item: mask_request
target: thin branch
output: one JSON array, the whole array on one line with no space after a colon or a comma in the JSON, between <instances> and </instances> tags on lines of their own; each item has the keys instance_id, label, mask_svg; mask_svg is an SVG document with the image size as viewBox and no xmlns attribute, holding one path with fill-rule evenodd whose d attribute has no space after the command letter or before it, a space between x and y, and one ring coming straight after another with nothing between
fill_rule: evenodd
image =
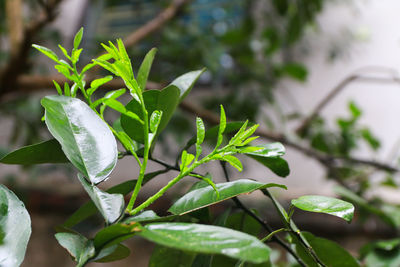
<instances>
[{"instance_id":1,"label":"thin branch","mask_svg":"<svg viewBox=\"0 0 400 267\"><path fill-rule=\"evenodd\" d=\"M42 13L38 15L36 20L30 22L28 26L27 25L23 31L23 37L21 41L20 40L20 45L16 48L14 53L12 53L10 58L4 69L0 72L0 96L8 92L17 90L17 81L18 77L21 73L27 69L27 65L29 51L31 47L33 41L36 35L42 28L55 19L56 15L56 10L58 6L63 0L54 0L52 1L48 1L43 7Z\"/></svg>"},{"instance_id":2,"label":"thin branch","mask_svg":"<svg viewBox=\"0 0 400 267\"><path fill-rule=\"evenodd\" d=\"M252 211L248 208L236 197L232 198L232 199L235 203L237 207L241 209L246 213L257 221L264 229L268 231L268 233L273 233L274 231L270 225L264 220L262 219L258 216ZM296 260L301 266L306 267L307 265L303 262L289 245L285 243L282 239L275 235L273 235L270 239L278 244L295 258ZM224 173L225 179L228 183L230 180L228 170L227 170L225 162L220 162Z\"/></svg>"},{"instance_id":3,"label":"thin branch","mask_svg":"<svg viewBox=\"0 0 400 267\"><path fill-rule=\"evenodd\" d=\"M153 19L148 22L122 40L127 47L134 45L149 35L160 29L163 25L173 18L184 5L191 1L189 0L173 0L171 4Z\"/></svg>"},{"instance_id":4,"label":"thin branch","mask_svg":"<svg viewBox=\"0 0 400 267\"><path fill-rule=\"evenodd\" d=\"M323 108L327 106L327 104L331 102L335 97L352 83L357 82L381 83L400 83L400 78L392 74L391 77L381 77L367 76L358 74L354 74L349 76L344 79L331 90L319 103L310 114L310 115L305 118L300 124L296 130L296 133L301 134L305 132L312 121L319 115Z\"/></svg>"}]
</instances>

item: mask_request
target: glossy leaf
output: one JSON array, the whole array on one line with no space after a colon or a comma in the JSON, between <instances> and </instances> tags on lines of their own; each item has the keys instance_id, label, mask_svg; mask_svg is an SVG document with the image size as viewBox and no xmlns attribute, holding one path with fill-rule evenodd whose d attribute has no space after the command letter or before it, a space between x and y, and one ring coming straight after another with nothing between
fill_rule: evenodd
<instances>
[{"instance_id":1,"label":"glossy leaf","mask_svg":"<svg viewBox=\"0 0 400 267\"><path fill-rule=\"evenodd\" d=\"M286 161L279 157L285 155L285 150L284 146L280 143L273 143L259 146L260 150L249 152L244 154L256 160L262 164L267 167L276 174L282 177L285 177L289 175L290 171L289 167Z\"/></svg>"},{"instance_id":2,"label":"glossy leaf","mask_svg":"<svg viewBox=\"0 0 400 267\"><path fill-rule=\"evenodd\" d=\"M286 187L282 185L270 183L271 184L265 184L257 182L252 180L245 179L242 179L230 182L215 184L220 196L218 199L216 191L210 186L205 187L193 190L186 194L175 202L170 208L169 211L174 214L180 215L194 211L199 209L231 198L237 196L241 194L245 194L250 193L256 190L272 187L280 187L286 189Z\"/></svg>"},{"instance_id":3,"label":"glossy leaf","mask_svg":"<svg viewBox=\"0 0 400 267\"><path fill-rule=\"evenodd\" d=\"M96 184L106 179L115 167L118 155L116 141L111 131L106 124L100 117L83 102L76 98L61 96L48 96L42 99L42 105L46 108L45 117L45 121L48 128L51 133L58 141L61 145L62 149L67 157L78 170L93 183Z\"/></svg>"},{"instance_id":4,"label":"glossy leaf","mask_svg":"<svg viewBox=\"0 0 400 267\"><path fill-rule=\"evenodd\" d=\"M112 246L101 249L98 253L95 258L91 259L91 261L104 263L117 261L125 258L129 256L130 254L130 249L127 247L121 244L117 244Z\"/></svg>"},{"instance_id":5,"label":"glossy leaf","mask_svg":"<svg viewBox=\"0 0 400 267\"><path fill-rule=\"evenodd\" d=\"M102 78L101 78L93 80L90 85L91 88L87 90L87 92L89 96L93 94L97 88L98 89L101 86L112 80L114 78L110 75L107 76Z\"/></svg>"},{"instance_id":6,"label":"glossy leaf","mask_svg":"<svg viewBox=\"0 0 400 267\"><path fill-rule=\"evenodd\" d=\"M199 146L200 145L203 143L205 136L205 128L204 123L201 118L197 117L196 119L197 133L196 138L196 142Z\"/></svg>"},{"instance_id":7,"label":"glossy leaf","mask_svg":"<svg viewBox=\"0 0 400 267\"><path fill-rule=\"evenodd\" d=\"M270 249L256 238L247 234L226 228L208 225L185 223L152 223L144 226L142 231L137 234L148 240L167 247L198 253L215 254L222 254L234 258L256 263L264 262L269 260Z\"/></svg>"},{"instance_id":8,"label":"glossy leaf","mask_svg":"<svg viewBox=\"0 0 400 267\"><path fill-rule=\"evenodd\" d=\"M150 129L152 133L156 133L157 130L161 121L162 117L162 111L156 110L151 114L150 121Z\"/></svg>"},{"instance_id":9,"label":"glossy leaf","mask_svg":"<svg viewBox=\"0 0 400 267\"><path fill-rule=\"evenodd\" d=\"M14 267L20 265L24 258L26 249L31 233L31 221L28 213L24 205L17 197L14 193L4 186L0 184L0 266L5 267Z\"/></svg>"},{"instance_id":10,"label":"glossy leaf","mask_svg":"<svg viewBox=\"0 0 400 267\"><path fill-rule=\"evenodd\" d=\"M220 158L220 160L222 160L228 162L231 166L235 168L240 172L244 169L243 168L242 164L239 159L234 156L230 155L225 155Z\"/></svg>"},{"instance_id":11,"label":"glossy leaf","mask_svg":"<svg viewBox=\"0 0 400 267\"><path fill-rule=\"evenodd\" d=\"M181 102L190 92L196 82L201 75L205 70L206 69L201 69L203 70L192 71L182 75L175 79L171 84L172 85L176 86L180 91L179 98L179 102Z\"/></svg>"},{"instance_id":12,"label":"glossy leaf","mask_svg":"<svg viewBox=\"0 0 400 267\"><path fill-rule=\"evenodd\" d=\"M143 96L146 108L149 114L151 114L156 110L162 111L162 117L158 128L157 133L158 134L166 127L177 107L179 99L179 89L175 86L171 85L161 90L151 90L143 92ZM121 117L121 124L126 133L134 140L141 143L144 143L143 130L143 125L129 117L123 114ZM141 105L134 99L126 105L126 109L131 112L137 114L143 121L143 115Z\"/></svg>"},{"instance_id":13,"label":"glossy leaf","mask_svg":"<svg viewBox=\"0 0 400 267\"><path fill-rule=\"evenodd\" d=\"M102 191L95 186L87 182L85 178L80 174L78 174L78 177L85 190L86 190L92 200L107 222L108 223L114 223L122 214L124 210L124 198L122 194L110 194Z\"/></svg>"},{"instance_id":14,"label":"glossy leaf","mask_svg":"<svg viewBox=\"0 0 400 267\"><path fill-rule=\"evenodd\" d=\"M195 254L181 250L179 250L163 246L157 245L154 249L149 262L149 267L191 267L195 257Z\"/></svg>"},{"instance_id":15,"label":"glossy leaf","mask_svg":"<svg viewBox=\"0 0 400 267\"><path fill-rule=\"evenodd\" d=\"M139 214L134 216L130 217L124 221L125 223L136 222L143 222L156 220L161 218L161 217L157 215L154 211L150 210L146 210Z\"/></svg>"},{"instance_id":16,"label":"glossy leaf","mask_svg":"<svg viewBox=\"0 0 400 267\"><path fill-rule=\"evenodd\" d=\"M358 267L360 266L353 256L348 252L336 243L327 239L316 237L309 233L303 232L302 234L306 239L315 252L318 257L326 266L333 267ZM315 266L319 266L315 262L304 250L294 238L293 240L295 245L296 251L306 264L311 267Z\"/></svg>"},{"instance_id":17,"label":"glossy leaf","mask_svg":"<svg viewBox=\"0 0 400 267\"><path fill-rule=\"evenodd\" d=\"M60 245L66 249L71 255L77 263L77 266L84 266L87 261L95 255L95 249L92 241L79 234L73 233L67 233L57 233L55 236Z\"/></svg>"},{"instance_id":18,"label":"glossy leaf","mask_svg":"<svg viewBox=\"0 0 400 267\"><path fill-rule=\"evenodd\" d=\"M121 242L133 236L139 231L141 231L141 227L137 223L133 222L128 224L124 223L117 223L102 229L95 235L94 240L94 245L96 250L101 249L112 246Z\"/></svg>"},{"instance_id":19,"label":"glossy leaf","mask_svg":"<svg viewBox=\"0 0 400 267\"><path fill-rule=\"evenodd\" d=\"M34 164L55 163L68 163L69 161L62 150L60 145L57 140L53 139L46 141L32 145L26 146L18 149L9 153L0 159L0 162L4 164L11 164L30 165Z\"/></svg>"},{"instance_id":20,"label":"glossy leaf","mask_svg":"<svg viewBox=\"0 0 400 267\"><path fill-rule=\"evenodd\" d=\"M152 48L146 55L139 69L137 77L137 81L139 86L143 91L146 89L146 85L150 71L157 49L156 48Z\"/></svg>"},{"instance_id":21,"label":"glossy leaf","mask_svg":"<svg viewBox=\"0 0 400 267\"><path fill-rule=\"evenodd\" d=\"M313 195L309 195L307 196L303 196L298 198L291 201L292 205L302 210L313 212L330 214L338 217L342 218L348 222L351 222L354 214L354 207L351 203L338 199L330 197Z\"/></svg>"},{"instance_id":22,"label":"glossy leaf","mask_svg":"<svg viewBox=\"0 0 400 267\"><path fill-rule=\"evenodd\" d=\"M96 206L94 205L93 201L89 201L84 204L67 219L63 226L64 227L70 228L86 219L95 214L96 214L97 210ZM106 192L112 194L121 194L125 196L133 190L136 184L136 180L129 180L115 186L107 190ZM164 171L154 171L156 172L147 173L144 178L143 183L144 184L150 180L163 172Z\"/></svg>"}]
</instances>

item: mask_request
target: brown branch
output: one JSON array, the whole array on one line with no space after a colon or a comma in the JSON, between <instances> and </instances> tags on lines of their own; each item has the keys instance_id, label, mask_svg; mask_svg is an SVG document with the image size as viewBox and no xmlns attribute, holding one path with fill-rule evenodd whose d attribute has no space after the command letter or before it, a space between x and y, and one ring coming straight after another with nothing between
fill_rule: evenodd
<instances>
[{"instance_id":1,"label":"brown branch","mask_svg":"<svg viewBox=\"0 0 400 267\"><path fill-rule=\"evenodd\" d=\"M0 95L4 94L11 91L17 90L17 82L18 76L22 73L27 69L28 61L28 55L34 38L39 31L46 25L55 19L56 15L56 10L58 6L63 0L53 0L51 1L47 1L43 6L43 12L37 16L37 19L29 23L29 25L24 28L23 33L23 37L21 41L19 46L16 48L16 52L12 54L5 68L1 71L0 76Z\"/></svg>"},{"instance_id":2,"label":"brown branch","mask_svg":"<svg viewBox=\"0 0 400 267\"><path fill-rule=\"evenodd\" d=\"M162 27L166 23L174 17L182 7L191 0L173 0L171 4L153 19L148 22L122 40L127 47L134 45L149 35L153 33Z\"/></svg>"},{"instance_id":3,"label":"brown branch","mask_svg":"<svg viewBox=\"0 0 400 267\"><path fill-rule=\"evenodd\" d=\"M354 82L358 81L362 82L387 83L400 83L400 78L396 76L388 77L381 77L365 76L357 74L354 74L347 77L343 80L330 91L321 101L307 117L303 120L295 131L298 135L303 135L312 121L317 117L325 106L330 102L341 92L349 85Z\"/></svg>"}]
</instances>

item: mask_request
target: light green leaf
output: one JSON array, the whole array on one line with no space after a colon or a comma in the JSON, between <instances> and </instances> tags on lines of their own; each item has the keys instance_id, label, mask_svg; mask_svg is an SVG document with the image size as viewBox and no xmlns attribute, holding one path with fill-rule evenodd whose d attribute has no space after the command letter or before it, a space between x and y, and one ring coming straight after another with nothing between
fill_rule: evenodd
<instances>
[{"instance_id":1,"label":"light green leaf","mask_svg":"<svg viewBox=\"0 0 400 267\"><path fill-rule=\"evenodd\" d=\"M79 31L77 33L74 38L73 45L74 45L74 49L76 50L78 49L82 39L83 33L83 27L81 27Z\"/></svg>"},{"instance_id":2,"label":"light green leaf","mask_svg":"<svg viewBox=\"0 0 400 267\"><path fill-rule=\"evenodd\" d=\"M113 194L105 193L95 186L88 183L84 177L80 174L77 175L81 183L98 209L101 213L107 222L111 224L118 220L118 219L122 214L124 210L124 198L122 194Z\"/></svg>"},{"instance_id":3,"label":"light green leaf","mask_svg":"<svg viewBox=\"0 0 400 267\"><path fill-rule=\"evenodd\" d=\"M113 76L109 75L108 76L101 78L93 80L90 85L91 88L87 90L88 95L91 96L99 87L112 80L113 78Z\"/></svg>"},{"instance_id":4,"label":"light green leaf","mask_svg":"<svg viewBox=\"0 0 400 267\"><path fill-rule=\"evenodd\" d=\"M150 129L152 133L156 133L157 130L161 121L162 117L162 111L156 110L151 114L150 121Z\"/></svg>"},{"instance_id":5,"label":"light green leaf","mask_svg":"<svg viewBox=\"0 0 400 267\"><path fill-rule=\"evenodd\" d=\"M54 80L53 81L53 82L57 91L57 92L59 95L63 95L62 89L61 88L59 84Z\"/></svg>"},{"instance_id":6,"label":"light green leaf","mask_svg":"<svg viewBox=\"0 0 400 267\"><path fill-rule=\"evenodd\" d=\"M59 60L56 54L51 50L45 47L39 45L33 44L32 46L51 59L56 62L59 62Z\"/></svg>"},{"instance_id":7,"label":"light green leaf","mask_svg":"<svg viewBox=\"0 0 400 267\"><path fill-rule=\"evenodd\" d=\"M83 102L76 98L61 96L47 96L40 101L45 108L45 122L50 132L61 145L62 149L67 157L72 163L84 176L89 178L91 182L96 184L102 181L108 177L116 165L118 155L116 141L111 131L105 122L92 110Z\"/></svg>"},{"instance_id":8,"label":"light green leaf","mask_svg":"<svg viewBox=\"0 0 400 267\"><path fill-rule=\"evenodd\" d=\"M149 267L191 267L196 254L180 250L174 249L159 245L156 245L150 258Z\"/></svg>"},{"instance_id":9,"label":"light green leaf","mask_svg":"<svg viewBox=\"0 0 400 267\"><path fill-rule=\"evenodd\" d=\"M74 258L77 263L77 266L84 266L89 259L95 255L95 249L92 241L79 234L75 233L70 233L65 232L61 233L57 233L55 236L60 245L66 249Z\"/></svg>"},{"instance_id":10,"label":"light green leaf","mask_svg":"<svg viewBox=\"0 0 400 267\"><path fill-rule=\"evenodd\" d=\"M324 213L336 216L342 218L348 222L351 222L354 214L354 207L351 203L338 199L330 197L314 195L310 195L304 196L298 198L291 201L292 205L302 210L311 212Z\"/></svg>"},{"instance_id":11,"label":"light green leaf","mask_svg":"<svg viewBox=\"0 0 400 267\"><path fill-rule=\"evenodd\" d=\"M256 263L264 262L269 260L270 249L256 238L247 234L226 228L208 225L185 223L151 223L143 227L143 231L139 232L138 234L148 240L167 247L198 253L215 254L222 254L234 258Z\"/></svg>"},{"instance_id":12,"label":"light green leaf","mask_svg":"<svg viewBox=\"0 0 400 267\"><path fill-rule=\"evenodd\" d=\"M205 136L205 128L204 123L200 117L197 117L196 120L197 132L197 136L196 143L197 145L201 145L203 143Z\"/></svg>"},{"instance_id":13,"label":"light green leaf","mask_svg":"<svg viewBox=\"0 0 400 267\"><path fill-rule=\"evenodd\" d=\"M0 163L7 164L32 165L30 164L56 163L68 163L69 161L62 150L60 145L56 139L52 139L40 143L27 146L23 147L11 152L0 159Z\"/></svg>"},{"instance_id":14,"label":"light green leaf","mask_svg":"<svg viewBox=\"0 0 400 267\"><path fill-rule=\"evenodd\" d=\"M245 179L242 179L230 182L216 184L216 188L217 188L220 195L218 199L216 191L210 186L205 187L193 190L186 194L175 202L168 211L173 214L180 215L194 211L234 197L243 194L247 194L253 192L253 191L270 187L278 187L286 189L286 186L271 183L267 184L260 183L252 180Z\"/></svg>"},{"instance_id":15,"label":"light green leaf","mask_svg":"<svg viewBox=\"0 0 400 267\"><path fill-rule=\"evenodd\" d=\"M139 86L142 90L143 92L146 88L146 85L150 71L157 49L156 48L152 48L146 55L139 69L137 77L137 81Z\"/></svg>"},{"instance_id":16,"label":"light green leaf","mask_svg":"<svg viewBox=\"0 0 400 267\"><path fill-rule=\"evenodd\" d=\"M201 75L205 70L206 69L201 69L203 70L192 71L182 75L175 79L175 80L170 84L176 86L180 91L179 102L181 102L190 92L196 82Z\"/></svg>"},{"instance_id":17,"label":"light green leaf","mask_svg":"<svg viewBox=\"0 0 400 267\"><path fill-rule=\"evenodd\" d=\"M238 160L235 156L229 155L225 155L220 158L220 160L222 160L228 162L229 164L235 168L240 172L244 169L243 168L242 164L239 159Z\"/></svg>"},{"instance_id":18,"label":"light green leaf","mask_svg":"<svg viewBox=\"0 0 400 267\"><path fill-rule=\"evenodd\" d=\"M3 267L12 267L19 266L24 258L26 249L31 233L31 221L28 213L24 205L17 197L14 193L4 186L0 184L0 265Z\"/></svg>"},{"instance_id":19,"label":"light green leaf","mask_svg":"<svg viewBox=\"0 0 400 267\"><path fill-rule=\"evenodd\" d=\"M224 109L222 105L220 105L220 121L219 128L218 132L217 143L216 147L219 147L223 140L223 134L225 130L226 126L226 117ZM247 125L247 121L246 123L243 125Z\"/></svg>"}]
</instances>

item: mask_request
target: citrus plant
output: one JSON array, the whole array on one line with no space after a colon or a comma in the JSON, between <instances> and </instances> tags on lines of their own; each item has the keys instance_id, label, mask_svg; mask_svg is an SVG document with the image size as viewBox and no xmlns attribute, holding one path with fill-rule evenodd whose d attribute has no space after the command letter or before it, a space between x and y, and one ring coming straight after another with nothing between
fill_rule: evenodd
<instances>
[{"instance_id":1,"label":"citrus plant","mask_svg":"<svg viewBox=\"0 0 400 267\"><path fill-rule=\"evenodd\" d=\"M3 157L0 161L5 164L70 163L78 170L77 178L91 199L68 218L64 224L58 227L55 236L60 245L66 249L79 267L91 262L106 262L119 260L128 256L130 251L122 241L139 236L156 244L148 266L272 266L270 242L276 243L294 259L295 264L302 266L359 266L358 262L344 249L334 242L299 230L292 218L295 208L306 211L330 214L350 222L353 218L354 208L352 204L335 198L320 196L304 196L293 200L287 211L268 190L272 187L287 190L283 184L263 183L250 179L229 180L227 164L242 172L243 167L238 154L256 160L279 176L284 177L289 174L289 166L282 157L286 151L280 143L260 145L251 144L258 137L253 135L259 125L248 122L229 122L221 105L219 125L207 130L201 118L196 118L197 135L189 140L177 157L176 164L170 164L153 157L153 151L159 136L165 128L180 103L188 94L203 70L192 71L177 78L162 90L146 90L147 79L157 50L152 49L145 57L137 73L134 73L130 59L121 40L102 45L106 52L81 69L76 68L82 51L79 47L83 32L82 28L74 38L73 48L70 53L60 45L64 60L48 48L37 45L33 46L56 63L55 68L71 81L71 85L54 83L58 94L44 97L41 101L45 114L43 119L53 139L21 148ZM23 259L31 231L29 216L21 201L6 186L0 186L0 266L19 266ZM258 211L250 209L236 197L242 194L248 194L259 189L272 203L281 218L282 228L274 229L260 217ZM170 215L161 217L148 208L176 184L189 177L195 178L197 182L168 209ZM140 170L137 179L126 181L104 191L97 186L107 179L112 179L112 172L121 157L131 157ZM138 201L142 186L159 175L166 173L171 174L171 179L157 192L143 201ZM98 212L105 220L94 236L86 236L76 231L76 225ZM211 174L195 172L199 167L212 161L219 161L226 177L226 183L215 183ZM209 206L233 198L239 211L228 210L216 218L212 218L207 210ZM126 88L110 91L100 97L96 91L115 78L123 79ZM85 83L85 72L96 66L106 69L110 75ZM110 109L119 114L118 120L110 122L105 115ZM163 168L155 171L148 171L148 161L158 162ZM125 105L117 99L124 95L130 95L130 102ZM213 144L211 152L204 153L206 143ZM118 149L117 141L122 149Z\"/></svg>"}]
</instances>

